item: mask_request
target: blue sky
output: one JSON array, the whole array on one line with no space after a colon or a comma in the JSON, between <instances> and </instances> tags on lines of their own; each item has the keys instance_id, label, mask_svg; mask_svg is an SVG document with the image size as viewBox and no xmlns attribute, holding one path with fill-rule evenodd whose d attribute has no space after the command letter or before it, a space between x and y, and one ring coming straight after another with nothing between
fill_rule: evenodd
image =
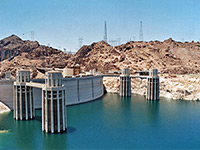
<instances>
[{"instance_id":1,"label":"blue sky","mask_svg":"<svg viewBox=\"0 0 200 150\"><path fill-rule=\"evenodd\" d=\"M192 40L196 41L200 40L200 1L196 0L0 0L0 37L1 39L12 34L16 34L23 39L30 39L31 35L30 31L34 30L35 34L35 40L39 41L41 44L46 45L50 42L50 45L57 48L59 47L74 51L78 48L78 38L81 37L84 39L83 43L88 44L102 40L104 32L104 21L107 21L108 35L108 39L121 38L121 43L127 42L130 38L135 37L135 40L139 40L139 33L140 21L143 21L143 34L145 41L156 40L163 40L171 37L178 41L192 41Z\"/></svg>"}]
</instances>

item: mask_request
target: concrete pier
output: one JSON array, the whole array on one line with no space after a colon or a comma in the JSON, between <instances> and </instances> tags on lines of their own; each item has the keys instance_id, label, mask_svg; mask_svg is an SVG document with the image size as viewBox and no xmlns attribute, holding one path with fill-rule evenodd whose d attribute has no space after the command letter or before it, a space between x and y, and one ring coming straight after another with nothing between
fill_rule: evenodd
<instances>
[{"instance_id":1,"label":"concrete pier","mask_svg":"<svg viewBox=\"0 0 200 150\"><path fill-rule=\"evenodd\" d=\"M120 96L128 97L131 96L131 77L130 79L129 69L122 69L122 74L120 76Z\"/></svg>"},{"instance_id":2,"label":"concrete pier","mask_svg":"<svg viewBox=\"0 0 200 150\"><path fill-rule=\"evenodd\" d=\"M57 132L57 133L66 131L67 130L66 115L66 110L65 93L65 89L63 84L62 86L62 76L61 72L54 71L50 71L46 73L45 84L45 85L42 90L42 131L50 133L54 133Z\"/></svg>"},{"instance_id":3,"label":"concrete pier","mask_svg":"<svg viewBox=\"0 0 200 150\"><path fill-rule=\"evenodd\" d=\"M152 69L149 71L149 75L147 79L147 90L146 94L147 92L146 98L147 100L151 100L154 101L159 100L159 94L160 90L159 85L159 81L158 70L156 69Z\"/></svg>"},{"instance_id":4,"label":"concrete pier","mask_svg":"<svg viewBox=\"0 0 200 150\"><path fill-rule=\"evenodd\" d=\"M18 71L17 70L16 80L14 83L13 90L13 94L14 114L14 118L17 120L26 120L33 119L35 116L33 100L33 91L31 87L27 86L26 87L26 82L30 82L30 71L22 69Z\"/></svg>"}]
</instances>

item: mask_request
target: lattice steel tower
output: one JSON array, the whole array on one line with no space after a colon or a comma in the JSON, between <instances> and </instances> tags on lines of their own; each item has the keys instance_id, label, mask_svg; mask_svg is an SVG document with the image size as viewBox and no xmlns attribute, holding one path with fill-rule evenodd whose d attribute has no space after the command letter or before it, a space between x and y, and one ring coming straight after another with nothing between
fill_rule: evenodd
<instances>
[{"instance_id":1,"label":"lattice steel tower","mask_svg":"<svg viewBox=\"0 0 200 150\"><path fill-rule=\"evenodd\" d=\"M139 37L139 41L143 41L143 32L142 25L142 21L140 21L140 30Z\"/></svg>"},{"instance_id":2,"label":"lattice steel tower","mask_svg":"<svg viewBox=\"0 0 200 150\"><path fill-rule=\"evenodd\" d=\"M107 27L106 22L105 20L104 29L104 41L107 42Z\"/></svg>"},{"instance_id":3,"label":"lattice steel tower","mask_svg":"<svg viewBox=\"0 0 200 150\"><path fill-rule=\"evenodd\" d=\"M83 44L83 38L81 37L78 39L79 43L79 48L81 48Z\"/></svg>"}]
</instances>

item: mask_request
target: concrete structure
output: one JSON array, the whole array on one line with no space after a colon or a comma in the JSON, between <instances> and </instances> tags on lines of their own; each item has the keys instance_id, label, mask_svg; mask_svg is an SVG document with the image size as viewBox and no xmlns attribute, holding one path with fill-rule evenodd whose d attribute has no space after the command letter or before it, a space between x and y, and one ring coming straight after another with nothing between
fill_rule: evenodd
<instances>
[{"instance_id":1,"label":"concrete structure","mask_svg":"<svg viewBox=\"0 0 200 150\"><path fill-rule=\"evenodd\" d=\"M66 118L66 113L65 94L65 88L63 84L62 86L62 76L61 72L51 71L46 73L45 84L45 85L42 89L42 131L53 133L56 132L62 132L66 131L67 127Z\"/></svg>"},{"instance_id":2,"label":"concrete structure","mask_svg":"<svg viewBox=\"0 0 200 150\"><path fill-rule=\"evenodd\" d=\"M74 70L74 68L64 68L63 73L64 78L65 77L70 76L74 76L75 75Z\"/></svg>"},{"instance_id":3,"label":"concrete structure","mask_svg":"<svg viewBox=\"0 0 200 150\"><path fill-rule=\"evenodd\" d=\"M17 120L24 120L33 119L35 115L34 109L33 98L33 91L32 87L27 86L26 83L26 82L30 82L30 71L22 69L22 70L17 71L16 80L14 83L13 90L14 94L13 92L14 113L14 118Z\"/></svg>"},{"instance_id":4,"label":"concrete structure","mask_svg":"<svg viewBox=\"0 0 200 150\"><path fill-rule=\"evenodd\" d=\"M146 98L147 100L151 100L154 101L159 100L159 91L160 93L159 85L159 81L158 70L156 69L152 69L149 71L149 75L147 79L147 90L146 94L147 92Z\"/></svg>"},{"instance_id":5,"label":"concrete structure","mask_svg":"<svg viewBox=\"0 0 200 150\"><path fill-rule=\"evenodd\" d=\"M131 77L130 79L129 69L122 69L122 74L120 76L120 96L128 97L131 96Z\"/></svg>"},{"instance_id":6,"label":"concrete structure","mask_svg":"<svg viewBox=\"0 0 200 150\"><path fill-rule=\"evenodd\" d=\"M103 87L103 76L88 76L84 77L68 78L63 78L62 82L65 86L65 91L66 95L65 97L66 105L71 105L83 103L95 100L103 96L104 92ZM13 109L13 85L15 80L0 80L0 101L7 105L12 111ZM27 85L32 87L33 94L34 108L37 109L41 109L42 107L42 88L45 83L45 79L31 79L31 81L30 82L26 82L26 86Z\"/></svg>"},{"instance_id":7,"label":"concrete structure","mask_svg":"<svg viewBox=\"0 0 200 150\"><path fill-rule=\"evenodd\" d=\"M81 69L79 64L74 65L76 66L69 67L65 67L63 70L63 77L73 76L77 76L81 73Z\"/></svg>"},{"instance_id":8,"label":"concrete structure","mask_svg":"<svg viewBox=\"0 0 200 150\"><path fill-rule=\"evenodd\" d=\"M120 74L121 72L121 70L109 70L108 73L111 74Z\"/></svg>"},{"instance_id":9,"label":"concrete structure","mask_svg":"<svg viewBox=\"0 0 200 150\"><path fill-rule=\"evenodd\" d=\"M11 78L11 72L6 72L5 74L5 78L6 80L10 80Z\"/></svg>"}]
</instances>

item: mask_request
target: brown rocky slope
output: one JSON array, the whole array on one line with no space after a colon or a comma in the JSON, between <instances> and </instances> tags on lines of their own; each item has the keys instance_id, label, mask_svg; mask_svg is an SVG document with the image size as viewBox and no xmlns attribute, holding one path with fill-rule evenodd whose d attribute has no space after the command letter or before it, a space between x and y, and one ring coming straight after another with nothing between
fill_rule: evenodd
<instances>
[{"instance_id":1,"label":"brown rocky slope","mask_svg":"<svg viewBox=\"0 0 200 150\"><path fill-rule=\"evenodd\" d=\"M193 73L194 74L200 72L199 65L200 67L200 43L188 42L182 43L173 41L171 38L162 42L158 41L142 42L136 42L132 41L122 45L118 46L109 46L106 42L102 41L97 43L94 43L88 46L84 46L72 57L66 61L68 65L79 63L83 69L88 70L95 68L102 72L106 72L111 69L120 69L126 67L130 68L132 72L142 70L148 70L151 68L158 68L160 72L164 73L183 74Z\"/></svg>"},{"instance_id":2,"label":"brown rocky slope","mask_svg":"<svg viewBox=\"0 0 200 150\"><path fill-rule=\"evenodd\" d=\"M3 60L0 64L0 67L2 72L1 76L3 76L6 71L11 71L13 76L15 76L16 71L19 67L23 66L32 70L32 77L34 78L37 76L38 72L36 68L39 67L55 67L64 68L65 66L65 60L72 56L67 54L59 50L55 49L51 47L41 45L36 41L24 41L15 35L12 35L2 40L0 42L0 50L2 49L6 49L7 51L11 50L13 55L13 59L7 59ZM4 53L7 54L9 53Z\"/></svg>"},{"instance_id":3,"label":"brown rocky slope","mask_svg":"<svg viewBox=\"0 0 200 150\"><path fill-rule=\"evenodd\" d=\"M86 46L84 46L74 55L69 55L51 47L45 46L40 45L37 41L25 41L14 35L12 35L0 41L0 49L9 49L19 53L15 56L18 53L13 53L14 56L12 60L7 59L3 61L0 65L2 72L11 71L14 77L16 71L18 67L24 66L31 69L33 78L37 77L38 74L37 67L58 67L62 68L66 66L72 66L76 64L80 64L83 70L88 71L94 68L101 72L105 73L112 69L121 69L125 67L130 68L132 72L143 70L148 70L151 68L158 68L160 72L164 73L181 74L195 74L200 72L199 68L200 64L200 43L191 42L187 42L183 43L174 41L171 38L162 42L158 41L142 42L137 42L131 41L125 44L118 46L111 46L103 41Z\"/></svg>"}]
</instances>

